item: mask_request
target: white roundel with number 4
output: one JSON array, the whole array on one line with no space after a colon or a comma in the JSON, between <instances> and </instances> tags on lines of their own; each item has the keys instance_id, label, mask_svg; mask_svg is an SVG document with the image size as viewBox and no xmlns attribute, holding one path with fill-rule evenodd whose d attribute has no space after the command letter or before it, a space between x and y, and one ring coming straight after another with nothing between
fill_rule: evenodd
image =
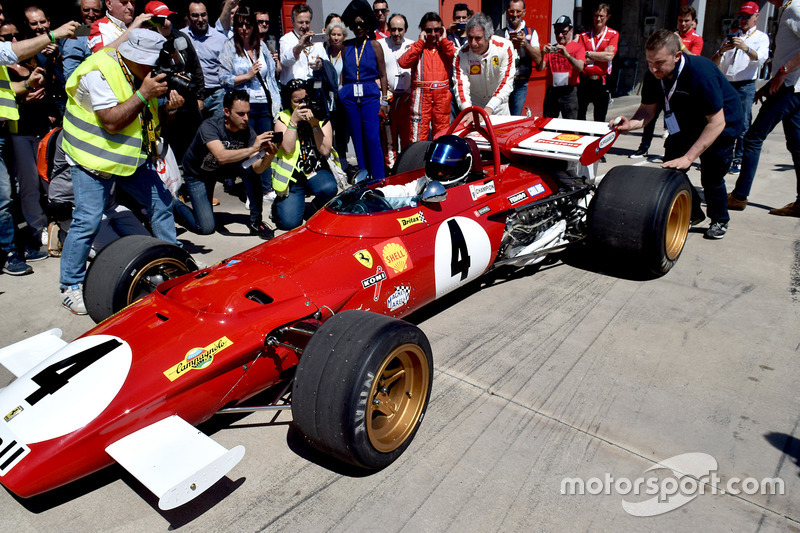
<instances>
[{"instance_id":1,"label":"white roundel with number 4","mask_svg":"<svg viewBox=\"0 0 800 533\"><path fill-rule=\"evenodd\" d=\"M489 266L492 256L490 240L484 229L474 220L464 217L453 217L441 223L437 230L435 242L435 277L436 297L438 298L481 275Z\"/></svg>"}]
</instances>

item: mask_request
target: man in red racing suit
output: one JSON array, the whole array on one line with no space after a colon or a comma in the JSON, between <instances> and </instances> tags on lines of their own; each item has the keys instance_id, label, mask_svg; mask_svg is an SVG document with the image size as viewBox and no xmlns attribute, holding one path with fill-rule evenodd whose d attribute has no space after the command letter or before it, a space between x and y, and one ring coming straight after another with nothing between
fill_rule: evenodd
<instances>
[{"instance_id":1,"label":"man in red racing suit","mask_svg":"<svg viewBox=\"0 0 800 533\"><path fill-rule=\"evenodd\" d=\"M421 36L398 61L399 67L411 69L411 114L410 143L428 139L432 122L434 135L448 127L450 122L451 94L449 88L449 75L455 53L454 44L445 38L443 23L438 14L431 12L424 14L420 23ZM406 146L406 142L401 142L402 146Z\"/></svg>"}]
</instances>

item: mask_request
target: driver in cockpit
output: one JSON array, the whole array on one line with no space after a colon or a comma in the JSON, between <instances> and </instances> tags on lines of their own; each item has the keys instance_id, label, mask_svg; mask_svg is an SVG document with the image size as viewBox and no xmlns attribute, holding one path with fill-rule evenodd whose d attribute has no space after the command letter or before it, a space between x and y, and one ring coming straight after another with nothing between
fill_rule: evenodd
<instances>
[{"instance_id":1,"label":"driver in cockpit","mask_svg":"<svg viewBox=\"0 0 800 533\"><path fill-rule=\"evenodd\" d=\"M439 181L446 189L466 182L473 169L473 164L480 168L480 154L476 144L472 140L465 139L455 135L445 135L440 137L429 146L425 154L425 175L418 179L402 185L392 185L376 188L394 209L404 207L418 203L423 192L430 182Z\"/></svg>"}]
</instances>

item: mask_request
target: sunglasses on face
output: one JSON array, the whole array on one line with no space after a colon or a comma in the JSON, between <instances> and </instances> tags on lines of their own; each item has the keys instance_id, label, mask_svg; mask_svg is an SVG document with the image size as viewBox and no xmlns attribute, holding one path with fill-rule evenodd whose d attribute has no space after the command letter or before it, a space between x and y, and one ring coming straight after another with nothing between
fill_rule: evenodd
<instances>
[{"instance_id":1,"label":"sunglasses on face","mask_svg":"<svg viewBox=\"0 0 800 533\"><path fill-rule=\"evenodd\" d=\"M381 14L388 13L389 9L385 9L373 9L373 13L377 15Z\"/></svg>"},{"instance_id":2,"label":"sunglasses on face","mask_svg":"<svg viewBox=\"0 0 800 533\"><path fill-rule=\"evenodd\" d=\"M13 33L15 34L10 34L0 35L0 40L4 41L5 42L12 42L12 40L16 38L18 40L20 39L21 35L20 33Z\"/></svg>"},{"instance_id":3,"label":"sunglasses on face","mask_svg":"<svg viewBox=\"0 0 800 533\"><path fill-rule=\"evenodd\" d=\"M233 25L236 27L239 28L243 27L250 28L254 27L252 23L248 21L243 21L239 22L237 22Z\"/></svg>"},{"instance_id":4,"label":"sunglasses on face","mask_svg":"<svg viewBox=\"0 0 800 533\"><path fill-rule=\"evenodd\" d=\"M271 22L268 20L259 20L257 21L259 25L267 25Z\"/></svg>"},{"instance_id":5,"label":"sunglasses on face","mask_svg":"<svg viewBox=\"0 0 800 533\"><path fill-rule=\"evenodd\" d=\"M428 34L436 33L438 34L443 32L443 28L439 27L440 28L425 28L424 32L425 31Z\"/></svg>"},{"instance_id":6,"label":"sunglasses on face","mask_svg":"<svg viewBox=\"0 0 800 533\"><path fill-rule=\"evenodd\" d=\"M556 35L563 34L565 34L569 32L570 28L555 28L554 31Z\"/></svg>"},{"instance_id":7,"label":"sunglasses on face","mask_svg":"<svg viewBox=\"0 0 800 533\"><path fill-rule=\"evenodd\" d=\"M193 18L203 18L207 17L207 12L203 12L199 13L194 13L190 14L190 17Z\"/></svg>"},{"instance_id":8,"label":"sunglasses on face","mask_svg":"<svg viewBox=\"0 0 800 533\"><path fill-rule=\"evenodd\" d=\"M738 15L738 20L748 20L754 15L748 14L744 15Z\"/></svg>"}]
</instances>

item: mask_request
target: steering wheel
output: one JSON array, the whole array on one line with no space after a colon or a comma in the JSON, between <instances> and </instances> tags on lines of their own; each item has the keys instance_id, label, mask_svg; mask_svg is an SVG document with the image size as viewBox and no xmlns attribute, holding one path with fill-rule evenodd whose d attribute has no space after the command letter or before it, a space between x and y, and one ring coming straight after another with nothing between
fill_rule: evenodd
<instances>
[{"instance_id":1,"label":"steering wheel","mask_svg":"<svg viewBox=\"0 0 800 533\"><path fill-rule=\"evenodd\" d=\"M360 195L357 201L352 204L351 213L364 214L375 212L385 211L393 209L389 203L385 199L385 198L371 189L365 189Z\"/></svg>"},{"instance_id":2,"label":"steering wheel","mask_svg":"<svg viewBox=\"0 0 800 533\"><path fill-rule=\"evenodd\" d=\"M473 121L470 125L461 130L458 134L462 138L466 137L471 133L475 132L483 136L490 145L492 150L494 171L497 177L500 173L500 157L499 144L497 139L488 114L481 106L472 106L461 111L457 117L446 131L448 135L453 134L460 124L464 116L468 114L472 114Z\"/></svg>"}]
</instances>

